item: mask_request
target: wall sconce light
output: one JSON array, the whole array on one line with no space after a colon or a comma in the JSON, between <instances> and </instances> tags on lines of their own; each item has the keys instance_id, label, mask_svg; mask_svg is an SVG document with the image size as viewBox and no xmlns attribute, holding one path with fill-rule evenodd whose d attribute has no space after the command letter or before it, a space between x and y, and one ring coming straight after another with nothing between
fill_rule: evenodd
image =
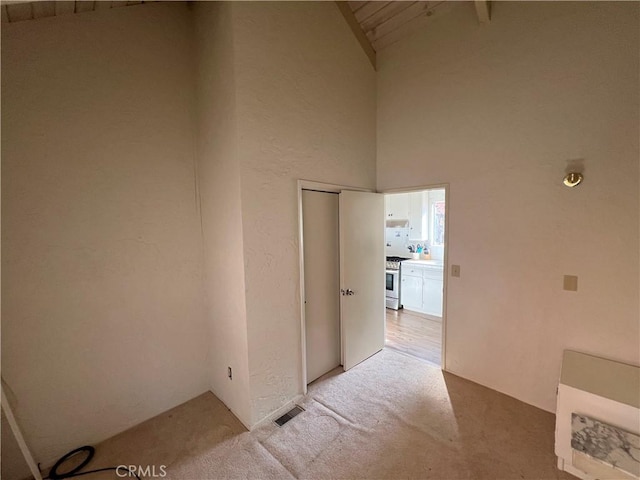
<instances>
[{"instance_id":1,"label":"wall sconce light","mask_svg":"<svg viewBox=\"0 0 640 480\"><path fill-rule=\"evenodd\" d=\"M575 187L581 183L583 179L583 175L581 173L575 172L570 172L565 176L563 181L564 185L571 188Z\"/></svg>"}]
</instances>

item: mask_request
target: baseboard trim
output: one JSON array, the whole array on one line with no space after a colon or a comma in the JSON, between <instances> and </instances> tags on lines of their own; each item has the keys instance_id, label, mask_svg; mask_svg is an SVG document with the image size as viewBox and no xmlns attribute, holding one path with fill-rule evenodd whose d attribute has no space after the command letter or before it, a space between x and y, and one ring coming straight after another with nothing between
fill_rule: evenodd
<instances>
[{"instance_id":1,"label":"baseboard trim","mask_svg":"<svg viewBox=\"0 0 640 480\"><path fill-rule=\"evenodd\" d=\"M219 397L216 393L212 388L209 388L208 392L214 395L236 418L247 430L251 430L251 429L248 423L244 421L238 413Z\"/></svg>"},{"instance_id":2,"label":"baseboard trim","mask_svg":"<svg viewBox=\"0 0 640 480\"><path fill-rule=\"evenodd\" d=\"M254 424L248 429L251 431L263 426L269 423L277 418L281 416L292 408L296 404L297 404L304 398L304 394L298 394L293 398L288 401L283 405L279 408L273 411Z\"/></svg>"},{"instance_id":3,"label":"baseboard trim","mask_svg":"<svg viewBox=\"0 0 640 480\"><path fill-rule=\"evenodd\" d=\"M518 397L511 393L501 390L494 386L487 384L482 383L478 380L470 377L466 375L460 373L448 367L441 370L474 383L502 394L526 404L555 415L556 411L555 409L551 410L539 405Z\"/></svg>"}]
</instances>

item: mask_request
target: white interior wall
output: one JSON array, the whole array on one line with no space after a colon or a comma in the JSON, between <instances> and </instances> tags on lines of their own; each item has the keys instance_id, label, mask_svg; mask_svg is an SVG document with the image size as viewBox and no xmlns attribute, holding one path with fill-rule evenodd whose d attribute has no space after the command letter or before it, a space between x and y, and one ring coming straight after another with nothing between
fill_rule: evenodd
<instances>
[{"instance_id":1,"label":"white interior wall","mask_svg":"<svg viewBox=\"0 0 640 480\"><path fill-rule=\"evenodd\" d=\"M256 423L302 392L301 373L297 188L297 179L373 188L375 183L375 73L334 2L234 2L239 150L241 166L243 234L252 408L252 421Z\"/></svg>"},{"instance_id":2,"label":"white interior wall","mask_svg":"<svg viewBox=\"0 0 640 480\"><path fill-rule=\"evenodd\" d=\"M192 24L187 6L182 3L134 6L2 25L2 377L7 381L15 413L36 458L46 466L71 449L98 442L208 390L207 339L202 298L200 223L195 199Z\"/></svg>"},{"instance_id":3,"label":"white interior wall","mask_svg":"<svg viewBox=\"0 0 640 480\"><path fill-rule=\"evenodd\" d=\"M479 26L472 3L456 4L447 15L424 17L427 27L378 53L378 189L450 183L449 263L461 265L461 276L448 282L446 365L452 372L553 412L563 349L568 348L635 364L639 364L639 177L638 160L639 8L637 2L492 2L492 21ZM573 190L561 185L567 159L584 158L585 181ZM564 274L579 276L579 292L562 291Z\"/></svg>"},{"instance_id":4,"label":"white interior wall","mask_svg":"<svg viewBox=\"0 0 640 480\"><path fill-rule=\"evenodd\" d=\"M39 460L46 462L77 445L102 439L212 387L246 424L253 424L301 392L296 187L298 178L372 188L375 181L375 73L332 2L267 2L196 6L198 108L194 108L192 26L185 4L149 5L3 25L3 346L3 374L15 393L16 411ZM380 52L378 103L378 188L400 188L447 182L451 184L450 260L462 265L462 278L449 282L448 364L452 371L552 411L562 348L569 347L638 364L638 107L638 4L497 3L489 26L478 27L471 5L456 5L449 16L428 18L430 28ZM559 185L566 158L586 158L586 183L572 192ZM559 291L564 272L580 275L579 293ZM198 217L193 166L196 144L202 223ZM207 310L203 315L201 265L204 257ZM234 367L234 381L226 380L226 365Z\"/></svg>"},{"instance_id":5,"label":"white interior wall","mask_svg":"<svg viewBox=\"0 0 640 480\"><path fill-rule=\"evenodd\" d=\"M4 182L14 187L4 192L10 203L2 222L12 232L3 239L10 258L3 276L12 287L2 291L11 298L4 306L4 370L16 394L18 412L38 459L46 464L79 443L95 443L210 387L246 425L253 424L301 391L298 299L296 181L300 178L373 188L375 173L375 74L334 4L196 4L195 25L185 5L149 5L13 24L4 29L3 78L3 139ZM35 375L29 374L44 355L23 348L31 336L11 318L27 303L28 292L19 294L32 277L12 282L26 271L49 290L29 305L37 350L53 354L55 348L42 348L48 338L68 346L77 341L85 348L69 351ZM253 373L249 376L245 295L253 304ZM49 386L63 377L70 390L53 388L50 402L43 402L36 383ZM268 18L267 45L252 24ZM124 352L135 342L136 368L131 368ZM36 125L43 141L30 143L28 128ZM168 371L161 384L168 392L154 392L158 374ZM259 379L249 408L249 378ZM276 87L275 107L261 102ZM54 331L61 324L73 329L73 335ZM41 317L55 307L54 323ZM283 260L275 279L268 269ZM227 364L234 368L234 381L227 380ZM265 167L272 170L257 190ZM91 376L100 365L99 386ZM25 374L15 383L13 367ZM31 360L18 368L14 357ZM82 290L66 291L71 280ZM242 92L242 108L237 108L237 92ZM238 114L242 115L242 134L238 134ZM95 414L113 403L107 415ZM21 402L24 392L30 393L29 402ZM91 352L96 364L84 361ZM58 95L49 95L52 81ZM26 237L28 249L17 244ZM26 211L33 222L23 222ZM243 147L240 163L237 146Z\"/></svg>"},{"instance_id":6,"label":"white interior wall","mask_svg":"<svg viewBox=\"0 0 640 480\"><path fill-rule=\"evenodd\" d=\"M237 150L238 146L233 21L231 4L226 2L197 2L195 9L197 55L198 169L200 199L201 203L205 269L204 285L207 302L207 317L211 330L210 336L211 360L209 365L212 390L236 415L246 426L251 426L249 387L248 354L243 246L242 211L240 189L240 167ZM233 379L227 378L227 366L232 367Z\"/></svg>"}]
</instances>

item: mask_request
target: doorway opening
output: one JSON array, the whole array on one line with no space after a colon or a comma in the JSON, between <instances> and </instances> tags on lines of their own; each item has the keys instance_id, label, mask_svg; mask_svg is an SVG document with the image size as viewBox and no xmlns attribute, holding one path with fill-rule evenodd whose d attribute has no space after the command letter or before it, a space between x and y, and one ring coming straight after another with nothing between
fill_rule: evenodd
<instances>
[{"instance_id":1,"label":"doorway opening","mask_svg":"<svg viewBox=\"0 0 640 480\"><path fill-rule=\"evenodd\" d=\"M384 230L380 222L384 216L384 195L363 189L298 180L299 239L300 253L301 384L303 394L307 393L307 385L320 376L340 366L346 371L367 359L384 348L384 283L382 272L384 265Z\"/></svg>"},{"instance_id":2,"label":"doorway opening","mask_svg":"<svg viewBox=\"0 0 640 480\"><path fill-rule=\"evenodd\" d=\"M385 194L385 236L386 280L385 347L416 357L444 369L446 275L447 241L447 206L448 189L446 184L417 190L389 193Z\"/></svg>"}]
</instances>

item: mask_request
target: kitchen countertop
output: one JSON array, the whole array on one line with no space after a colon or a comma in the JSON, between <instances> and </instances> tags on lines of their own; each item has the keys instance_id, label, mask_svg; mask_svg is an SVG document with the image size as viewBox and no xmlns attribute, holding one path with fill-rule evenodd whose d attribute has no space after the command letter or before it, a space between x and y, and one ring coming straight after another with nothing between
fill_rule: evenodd
<instances>
[{"instance_id":1,"label":"kitchen countertop","mask_svg":"<svg viewBox=\"0 0 640 480\"><path fill-rule=\"evenodd\" d=\"M443 262L440 260L426 260L414 259L410 259L402 262L404 264L416 265L436 267L437 268L443 268Z\"/></svg>"}]
</instances>

